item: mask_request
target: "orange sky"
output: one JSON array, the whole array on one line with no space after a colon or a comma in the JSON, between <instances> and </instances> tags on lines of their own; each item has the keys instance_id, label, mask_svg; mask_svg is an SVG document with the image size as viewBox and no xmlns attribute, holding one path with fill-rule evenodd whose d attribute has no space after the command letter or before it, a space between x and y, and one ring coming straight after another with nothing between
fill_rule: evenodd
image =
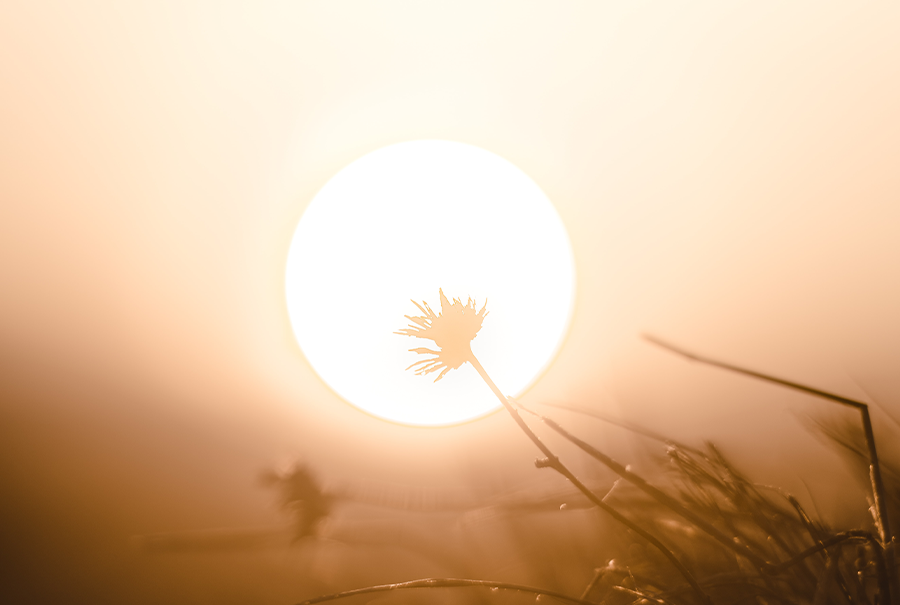
<instances>
[{"instance_id":1,"label":"orange sky","mask_svg":"<svg viewBox=\"0 0 900 605\"><path fill-rule=\"evenodd\" d=\"M530 478L531 447L502 414L456 428L414 430L373 419L340 402L310 371L291 336L281 283L290 237L305 205L332 174L354 159L386 144L421 138L451 139L483 147L515 163L545 189L569 230L578 270L578 296L570 334L557 360L524 401L569 403L614 413L683 439L716 439L766 477L797 478L779 467L782 455L809 469L828 459L831 471L809 471L810 489L828 499L842 470L795 419L828 405L684 362L639 341L645 330L706 354L858 398L870 397L900 417L900 39L900 8L892 3L816 2L546 2L245 2L5 2L0 10L0 319L2 469L12 497L7 518L88 537L98 516L109 520L103 531L125 535L210 524L251 524L271 516L270 497L253 486L256 471L285 457L305 456L336 481L440 485ZM599 424L593 433L626 458L635 452ZM876 407L876 424L890 423Z\"/></svg>"}]
</instances>

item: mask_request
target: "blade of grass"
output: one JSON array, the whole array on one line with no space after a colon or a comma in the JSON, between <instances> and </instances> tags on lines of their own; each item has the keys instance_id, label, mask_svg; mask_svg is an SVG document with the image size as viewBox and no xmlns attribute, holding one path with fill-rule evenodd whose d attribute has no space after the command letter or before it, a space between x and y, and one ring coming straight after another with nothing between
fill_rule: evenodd
<instances>
[{"instance_id":1,"label":"blade of grass","mask_svg":"<svg viewBox=\"0 0 900 605\"><path fill-rule=\"evenodd\" d=\"M691 360L717 367L797 390L856 409L860 412L868 451L875 508L881 541L884 546L886 562L890 579L890 591L884 594L885 601L896 605L900 595L900 585L895 554L895 537L891 530L886 506L887 498L880 467L871 420L867 404L794 382L746 369L689 352L646 333L643 338L654 344Z\"/></svg>"}]
</instances>

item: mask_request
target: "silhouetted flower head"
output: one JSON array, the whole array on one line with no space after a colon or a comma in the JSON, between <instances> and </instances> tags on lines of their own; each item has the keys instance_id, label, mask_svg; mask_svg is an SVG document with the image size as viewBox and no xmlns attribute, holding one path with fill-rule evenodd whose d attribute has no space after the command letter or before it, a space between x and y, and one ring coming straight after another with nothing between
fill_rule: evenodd
<instances>
[{"instance_id":1,"label":"silhouetted flower head","mask_svg":"<svg viewBox=\"0 0 900 605\"><path fill-rule=\"evenodd\" d=\"M458 299L454 298L452 304L440 289L441 312L436 314L425 301L421 304L412 301L424 316L404 316L411 321L410 326L394 333L433 340L439 349L417 348L409 350L421 354L430 354L435 356L411 364L407 369L416 368L416 375L422 375L441 370L435 382L439 380L451 369L456 369L469 360L471 353L470 343L476 336L486 315L486 302L480 311L476 309L475 303L470 297L465 305Z\"/></svg>"}]
</instances>

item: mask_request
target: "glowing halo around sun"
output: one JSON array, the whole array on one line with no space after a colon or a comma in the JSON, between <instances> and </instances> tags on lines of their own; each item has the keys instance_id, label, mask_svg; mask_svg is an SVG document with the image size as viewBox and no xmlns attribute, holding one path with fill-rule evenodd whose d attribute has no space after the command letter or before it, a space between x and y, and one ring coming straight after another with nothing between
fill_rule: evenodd
<instances>
[{"instance_id":1,"label":"glowing halo around sun","mask_svg":"<svg viewBox=\"0 0 900 605\"><path fill-rule=\"evenodd\" d=\"M410 349L435 343L393 333L409 324L404 315L420 315L411 299L440 310L439 287L451 298L476 299L479 310L487 299L488 315L471 348L504 393L515 396L528 388L551 361L565 336L573 307L575 276L572 252L563 223L543 191L515 165L484 149L456 142L429 140L394 144L360 157L333 176L309 203L294 233L285 269L287 309L298 345L316 373L342 398L375 417L409 425L434 426L455 424L485 415L500 405L469 363L451 372L438 382L404 369L419 358Z\"/></svg>"}]
</instances>

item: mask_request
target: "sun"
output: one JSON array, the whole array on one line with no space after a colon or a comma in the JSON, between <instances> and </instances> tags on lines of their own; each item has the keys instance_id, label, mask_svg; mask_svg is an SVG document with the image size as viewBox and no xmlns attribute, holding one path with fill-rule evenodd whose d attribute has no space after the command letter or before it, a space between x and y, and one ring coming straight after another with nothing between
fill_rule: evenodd
<instances>
[{"instance_id":1,"label":"sun","mask_svg":"<svg viewBox=\"0 0 900 605\"><path fill-rule=\"evenodd\" d=\"M365 412L386 420L417 426L451 425L480 417L498 408L498 402L468 363L437 382L404 370L419 357L408 350L426 343L394 333L408 322L404 316L419 314L412 301L430 301L440 307L439 288L451 298L472 299L489 312L471 348L504 392L515 397L529 387L553 359L567 331L574 299L575 273L572 251L564 225L542 189L514 164L484 149L455 141L423 140L396 144L376 150L354 161L332 177L307 206L293 236L286 265L286 303L296 341L312 368L340 397Z\"/></svg>"}]
</instances>

